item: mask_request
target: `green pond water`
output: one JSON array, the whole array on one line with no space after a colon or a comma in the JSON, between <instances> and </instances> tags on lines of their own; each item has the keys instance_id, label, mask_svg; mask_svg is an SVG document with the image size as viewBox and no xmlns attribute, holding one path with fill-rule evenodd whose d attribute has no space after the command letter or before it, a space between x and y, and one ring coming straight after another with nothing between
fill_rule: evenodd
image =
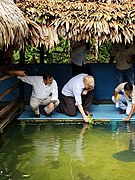
<instances>
[{"instance_id":1,"label":"green pond water","mask_svg":"<svg viewBox=\"0 0 135 180\"><path fill-rule=\"evenodd\" d=\"M99 124L95 125L91 128L86 124L55 124L33 125L16 125L12 128L9 131L1 140L0 145L0 180L19 180L23 179L36 180L135 180L135 123L114 123Z\"/></svg>"}]
</instances>

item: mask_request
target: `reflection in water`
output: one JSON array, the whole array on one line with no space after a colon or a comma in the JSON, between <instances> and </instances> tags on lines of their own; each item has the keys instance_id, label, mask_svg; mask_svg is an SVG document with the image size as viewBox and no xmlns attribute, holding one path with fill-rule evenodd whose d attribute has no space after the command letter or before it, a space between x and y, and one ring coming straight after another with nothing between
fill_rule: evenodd
<instances>
[{"instance_id":1,"label":"reflection in water","mask_svg":"<svg viewBox=\"0 0 135 180\"><path fill-rule=\"evenodd\" d=\"M62 129L61 125L62 131L56 125L55 127L51 126L46 127L42 126L32 127L25 126L19 127L15 127L18 128L17 137L15 135L11 136L5 141L7 143L1 143L2 148L0 154L0 177L7 177L11 178L18 179L18 177L30 177L32 176L28 169L30 163L34 169L36 167L34 166L41 167L47 166L51 169L59 169L62 165L60 155L61 150L63 154L69 154L70 177L74 178L72 166L73 163L79 160L79 161L84 162L84 158L83 149L84 149L83 142L83 136L85 132L88 127L88 124L84 124L82 128L83 129L77 128L75 126ZM4 160L7 164L5 166ZM21 168L21 171L17 170ZM65 155L61 158L63 159ZM48 161L50 164L49 166Z\"/></svg>"},{"instance_id":2,"label":"reflection in water","mask_svg":"<svg viewBox=\"0 0 135 180\"><path fill-rule=\"evenodd\" d=\"M27 126L23 125L14 127L5 137L1 143L0 158L0 179L13 179L18 180L22 179L27 178L31 180L78 180L103 180L107 179L111 180L116 179L123 180L123 174L125 174L125 170L120 167L125 167L128 177L126 177L126 180L130 180L134 178L135 172L131 173L130 172L135 164L135 157L134 159L135 151L135 123L118 123L114 122L110 124L109 123L100 125L100 124L95 125L91 130L88 124L74 124L70 125L60 124L48 124L36 126Z\"/></svg>"},{"instance_id":3,"label":"reflection in water","mask_svg":"<svg viewBox=\"0 0 135 180\"><path fill-rule=\"evenodd\" d=\"M120 152L118 152L114 154L113 153L113 158L115 158L120 161L131 162L135 162L135 124L133 123L134 124L128 123L123 123L121 127L119 128L121 129L117 129L116 134L123 134L118 131L122 131L123 129L127 131L129 133L131 133L129 142L129 146L127 150L124 150Z\"/></svg>"},{"instance_id":4,"label":"reflection in water","mask_svg":"<svg viewBox=\"0 0 135 180\"><path fill-rule=\"evenodd\" d=\"M84 162L84 156L82 151L83 147L83 136L86 130L89 126L88 124L84 124L82 129L79 135L79 136L76 141L76 145L75 152L71 157L70 162L71 174L72 180L74 180L73 169L72 165L73 159L74 156L74 159L79 160L83 162ZM81 176L82 180L85 179L87 179ZM82 175L80 172L78 176L83 175L83 173Z\"/></svg>"},{"instance_id":5,"label":"reflection in water","mask_svg":"<svg viewBox=\"0 0 135 180\"><path fill-rule=\"evenodd\" d=\"M89 126L88 124L84 124L82 129L80 133L78 138L76 140L76 147L74 155L74 158L79 160L83 162L84 162L84 155L82 149L86 148L83 146L83 136L86 130Z\"/></svg>"}]
</instances>

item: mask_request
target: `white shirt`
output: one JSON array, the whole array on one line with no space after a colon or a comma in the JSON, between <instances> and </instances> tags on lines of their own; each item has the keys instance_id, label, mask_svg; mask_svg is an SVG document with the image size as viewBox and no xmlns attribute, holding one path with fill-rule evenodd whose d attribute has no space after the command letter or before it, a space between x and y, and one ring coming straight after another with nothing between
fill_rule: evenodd
<instances>
[{"instance_id":1,"label":"white shirt","mask_svg":"<svg viewBox=\"0 0 135 180\"><path fill-rule=\"evenodd\" d=\"M45 85L44 81L43 80L43 76L26 76L22 77L18 76L18 79L20 79L24 82L28 83L28 84L32 85L32 93L31 97L35 97L39 99L47 99L50 95L51 93L52 99L50 100L57 100L58 98L58 87L56 82L53 78L53 81L51 85Z\"/></svg>"},{"instance_id":2,"label":"white shirt","mask_svg":"<svg viewBox=\"0 0 135 180\"><path fill-rule=\"evenodd\" d=\"M80 74L76 76L75 76L68 81L65 85L62 90L62 94L69 97L75 97L75 103L76 101L75 105L77 106L82 104L82 101L81 94L84 88L83 77L87 75L88 74L82 74L84 73Z\"/></svg>"}]
</instances>

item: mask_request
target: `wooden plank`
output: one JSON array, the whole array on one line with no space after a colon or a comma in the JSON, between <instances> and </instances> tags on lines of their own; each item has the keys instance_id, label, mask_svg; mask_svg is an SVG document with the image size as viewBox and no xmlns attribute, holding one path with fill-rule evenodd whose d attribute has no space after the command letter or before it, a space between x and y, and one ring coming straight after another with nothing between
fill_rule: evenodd
<instances>
[{"instance_id":1,"label":"wooden plank","mask_svg":"<svg viewBox=\"0 0 135 180\"><path fill-rule=\"evenodd\" d=\"M16 99L13 101L12 101L3 108L0 110L0 118L2 118L6 113L10 111L10 110L15 104L16 103L17 103L18 98Z\"/></svg>"},{"instance_id":2,"label":"wooden plank","mask_svg":"<svg viewBox=\"0 0 135 180\"><path fill-rule=\"evenodd\" d=\"M18 105L17 107L13 109L11 113L0 122L0 134L2 134L5 127L18 115L19 107Z\"/></svg>"},{"instance_id":3,"label":"wooden plank","mask_svg":"<svg viewBox=\"0 0 135 180\"><path fill-rule=\"evenodd\" d=\"M34 117L32 118L34 119L28 119L30 118L23 120L25 119L20 119L19 117L18 121L20 121L22 123L44 123L42 122L47 123L51 122L60 123L85 123L83 119L46 119L48 118L44 119L38 119ZM96 123L100 122L98 123L104 123L111 122L111 120L107 119L98 120L100 119L94 119L92 120Z\"/></svg>"},{"instance_id":4,"label":"wooden plank","mask_svg":"<svg viewBox=\"0 0 135 180\"><path fill-rule=\"evenodd\" d=\"M0 76L0 81L1 81L9 79L15 75L9 75L5 74Z\"/></svg>"},{"instance_id":5,"label":"wooden plank","mask_svg":"<svg viewBox=\"0 0 135 180\"><path fill-rule=\"evenodd\" d=\"M2 93L0 95L0 100L1 100L7 95L13 91L18 87L19 87L19 83L18 83L13 86L9 88Z\"/></svg>"},{"instance_id":6,"label":"wooden plank","mask_svg":"<svg viewBox=\"0 0 135 180\"><path fill-rule=\"evenodd\" d=\"M44 123L42 122L47 123L51 123L49 122L53 123L51 122L60 123L82 123L80 122L84 123L84 120L82 119L69 119L71 120L65 119L38 119L34 117L32 118L34 119L24 119L26 120L22 119L18 119L18 122L19 120L22 124L22 122L25 123Z\"/></svg>"}]
</instances>

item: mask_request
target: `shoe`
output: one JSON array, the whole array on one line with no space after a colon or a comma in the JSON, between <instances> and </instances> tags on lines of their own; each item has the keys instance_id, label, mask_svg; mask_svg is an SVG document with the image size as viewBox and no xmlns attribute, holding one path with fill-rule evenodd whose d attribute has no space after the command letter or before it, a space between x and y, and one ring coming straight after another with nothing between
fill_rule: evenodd
<instances>
[{"instance_id":1,"label":"shoe","mask_svg":"<svg viewBox=\"0 0 135 180\"><path fill-rule=\"evenodd\" d=\"M35 114L36 119L37 118L40 118L40 114Z\"/></svg>"},{"instance_id":2,"label":"shoe","mask_svg":"<svg viewBox=\"0 0 135 180\"><path fill-rule=\"evenodd\" d=\"M47 113L44 109L44 115L48 117L51 117L52 115L52 113Z\"/></svg>"},{"instance_id":3,"label":"shoe","mask_svg":"<svg viewBox=\"0 0 135 180\"><path fill-rule=\"evenodd\" d=\"M125 114L126 112L126 110L120 110L119 114Z\"/></svg>"},{"instance_id":4,"label":"shoe","mask_svg":"<svg viewBox=\"0 0 135 180\"><path fill-rule=\"evenodd\" d=\"M39 108L41 114L44 115L45 115L44 108L45 107L40 105Z\"/></svg>"},{"instance_id":5,"label":"shoe","mask_svg":"<svg viewBox=\"0 0 135 180\"><path fill-rule=\"evenodd\" d=\"M44 108L46 106L40 106L40 110L41 114L47 116L47 117L51 117L52 115L52 113L47 113Z\"/></svg>"}]
</instances>

